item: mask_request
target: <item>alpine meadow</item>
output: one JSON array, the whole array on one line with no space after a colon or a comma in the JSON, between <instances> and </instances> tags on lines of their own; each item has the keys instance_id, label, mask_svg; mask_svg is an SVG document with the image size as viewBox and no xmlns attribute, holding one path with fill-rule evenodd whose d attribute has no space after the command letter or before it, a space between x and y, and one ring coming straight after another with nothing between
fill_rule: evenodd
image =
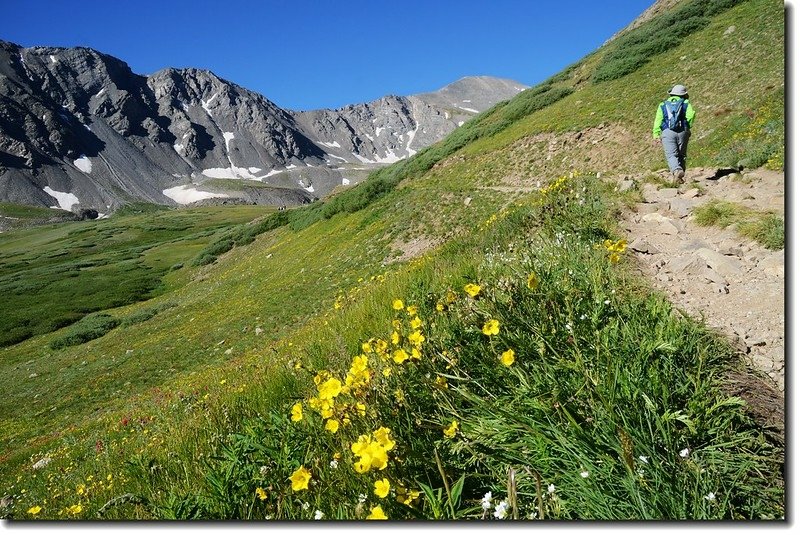
<instances>
[{"instance_id":1,"label":"alpine meadow","mask_svg":"<svg viewBox=\"0 0 800 535\"><path fill-rule=\"evenodd\" d=\"M651 143L652 114L673 83L688 85L697 114L688 155L690 166L743 172L754 169L784 172L785 6L777 0L687 0L669 3L549 79L473 117L443 139L315 202L283 210L262 204L167 208L143 203L128 206L103 219L42 224L48 210L2 202L0 214L15 220L15 228L0 233L2 419L0 423L0 517L13 520L362 520L664 521L786 520L785 430L758 420L752 399L729 387L731 373L758 376L732 341L675 305L644 276L620 226L621 215L641 199L645 182L666 190L663 150ZM784 249L783 219L729 207L725 228L765 219L768 230L742 230L771 251ZM695 213L704 224L719 224L725 205L709 205ZM614 177L646 176L623 190Z\"/></svg>"}]
</instances>

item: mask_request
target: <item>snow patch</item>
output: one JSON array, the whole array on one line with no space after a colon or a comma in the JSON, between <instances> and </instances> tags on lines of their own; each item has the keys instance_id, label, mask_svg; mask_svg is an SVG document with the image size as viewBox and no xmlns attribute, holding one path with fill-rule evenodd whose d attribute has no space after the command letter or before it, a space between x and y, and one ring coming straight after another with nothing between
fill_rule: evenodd
<instances>
[{"instance_id":1,"label":"snow patch","mask_svg":"<svg viewBox=\"0 0 800 535\"><path fill-rule=\"evenodd\" d=\"M235 137L233 132L223 132L223 136L226 144L226 150L230 150L229 144L231 140L233 140Z\"/></svg>"},{"instance_id":2,"label":"snow patch","mask_svg":"<svg viewBox=\"0 0 800 535\"><path fill-rule=\"evenodd\" d=\"M203 175L210 178L227 179L260 180L265 177L259 177L254 174L257 171L250 171L255 168L245 168L232 165L227 168L210 168L202 171Z\"/></svg>"},{"instance_id":3,"label":"snow patch","mask_svg":"<svg viewBox=\"0 0 800 535\"><path fill-rule=\"evenodd\" d=\"M299 167L297 165L293 164L289 164L290 165L286 166L286 169L289 170Z\"/></svg>"},{"instance_id":4,"label":"snow patch","mask_svg":"<svg viewBox=\"0 0 800 535\"><path fill-rule=\"evenodd\" d=\"M344 161L346 163L348 163L348 160L342 157L332 154L328 153L328 156Z\"/></svg>"},{"instance_id":5,"label":"snow patch","mask_svg":"<svg viewBox=\"0 0 800 535\"><path fill-rule=\"evenodd\" d=\"M352 152L353 156L354 156L360 161L363 163L378 163L376 162L368 159L354 152Z\"/></svg>"},{"instance_id":6,"label":"snow patch","mask_svg":"<svg viewBox=\"0 0 800 535\"><path fill-rule=\"evenodd\" d=\"M415 127L413 131L408 132L409 139L406 145L406 151L409 157L413 156L418 151L411 149L411 145L416 135L419 128L420 124L415 115L415 106L412 106L412 119L415 123Z\"/></svg>"},{"instance_id":7,"label":"snow patch","mask_svg":"<svg viewBox=\"0 0 800 535\"><path fill-rule=\"evenodd\" d=\"M399 156L394 153L394 149L388 149L386 156L382 158L375 155L376 161L378 163L394 163L404 158Z\"/></svg>"},{"instance_id":8,"label":"snow patch","mask_svg":"<svg viewBox=\"0 0 800 535\"><path fill-rule=\"evenodd\" d=\"M462 102L467 103L471 103L471 100L462 100Z\"/></svg>"},{"instance_id":9,"label":"snow patch","mask_svg":"<svg viewBox=\"0 0 800 535\"><path fill-rule=\"evenodd\" d=\"M257 173L262 171L262 169L257 167L249 167L248 170L251 173Z\"/></svg>"},{"instance_id":10,"label":"snow patch","mask_svg":"<svg viewBox=\"0 0 800 535\"><path fill-rule=\"evenodd\" d=\"M57 63L57 60L55 56L53 55L49 55L49 57L51 61L53 64Z\"/></svg>"},{"instance_id":11,"label":"snow patch","mask_svg":"<svg viewBox=\"0 0 800 535\"><path fill-rule=\"evenodd\" d=\"M385 130L385 127L377 127L375 130L375 132L376 136L380 136L382 131Z\"/></svg>"},{"instance_id":12,"label":"snow patch","mask_svg":"<svg viewBox=\"0 0 800 535\"><path fill-rule=\"evenodd\" d=\"M188 204L205 199L214 198L225 198L230 197L227 195L197 190L194 185L188 184L190 185L183 185L163 190L162 193L176 202L180 204Z\"/></svg>"},{"instance_id":13,"label":"snow patch","mask_svg":"<svg viewBox=\"0 0 800 535\"><path fill-rule=\"evenodd\" d=\"M346 178L342 178L342 185L348 185L350 184L350 180Z\"/></svg>"},{"instance_id":14,"label":"snow patch","mask_svg":"<svg viewBox=\"0 0 800 535\"><path fill-rule=\"evenodd\" d=\"M201 99L201 105L206 112L211 116L210 104L212 103L219 94L218 92L211 97L207 100L205 100L205 101Z\"/></svg>"},{"instance_id":15,"label":"snow patch","mask_svg":"<svg viewBox=\"0 0 800 535\"><path fill-rule=\"evenodd\" d=\"M82 154L78 159L74 160L74 165L80 170L85 173L91 173L92 169L92 163L89 158Z\"/></svg>"},{"instance_id":16,"label":"snow patch","mask_svg":"<svg viewBox=\"0 0 800 535\"><path fill-rule=\"evenodd\" d=\"M178 153L181 153L184 149L185 148L183 144L175 143L173 146L174 150Z\"/></svg>"},{"instance_id":17,"label":"snow patch","mask_svg":"<svg viewBox=\"0 0 800 535\"><path fill-rule=\"evenodd\" d=\"M279 174L283 171L274 169L270 171L263 177L261 178L266 178L275 175Z\"/></svg>"},{"instance_id":18,"label":"snow patch","mask_svg":"<svg viewBox=\"0 0 800 535\"><path fill-rule=\"evenodd\" d=\"M321 142L319 143L323 145L332 148L341 148L341 145L336 141L333 142Z\"/></svg>"},{"instance_id":19,"label":"snow patch","mask_svg":"<svg viewBox=\"0 0 800 535\"><path fill-rule=\"evenodd\" d=\"M479 113L479 111L475 109L460 106L456 106L457 108L473 113Z\"/></svg>"},{"instance_id":20,"label":"snow patch","mask_svg":"<svg viewBox=\"0 0 800 535\"><path fill-rule=\"evenodd\" d=\"M458 124L459 127L463 125L464 123L464 121L459 121Z\"/></svg>"},{"instance_id":21,"label":"snow patch","mask_svg":"<svg viewBox=\"0 0 800 535\"><path fill-rule=\"evenodd\" d=\"M103 88L94 96L98 97L104 93L105 92L105 88Z\"/></svg>"},{"instance_id":22,"label":"snow patch","mask_svg":"<svg viewBox=\"0 0 800 535\"><path fill-rule=\"evenodd\" d=\"M300 182L299 180L298 184L300 187L309 192L313 194L314 190L313 184L311 184L307 187L304 186L301 180Z\"/></svg>"},{"instance_id":23,"label":"snow patch","mask_svg":"<svg viewBox=\"0 0 800 535\"><path fill-rule=\"evenodd\" d=\"M80 203L79 199L73 193L55 191L48 186L42 188L46 193L57 200L59 206L53 206L50 208L59 208L67 211L71 210L72 206Z\"/></svg>"}]
</instances>

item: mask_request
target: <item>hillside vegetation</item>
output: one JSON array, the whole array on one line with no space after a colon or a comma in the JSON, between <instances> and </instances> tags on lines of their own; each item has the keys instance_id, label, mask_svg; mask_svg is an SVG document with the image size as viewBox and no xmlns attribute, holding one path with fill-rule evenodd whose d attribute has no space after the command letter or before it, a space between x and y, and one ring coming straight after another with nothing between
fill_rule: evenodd
<instances>
[{"instance_id":1,"label":"hillside vegetation","mask_svg":"<svg viewBox=\"0 0 800 535\"><path fill-rule=\"evenodd\" d=\"M65 329L41 329L0 350L3 377L0 480L10 500L3 514L12 518L63 519L414 519L679 520L782 519L786 513L782 438L753 422L742 399L726 395L719 381L726 369L741 366L733 348L703 325L684 316L642 281L616 226L625 199L601 177L663 168L663 154L649 142L654 108L674 83L686 83L699 114L688 155L692 166L783 166L783 4L773 0L684 2L618 38L552 78L479 115L443 141L370 176L365 182L311 206L273 213L169 211L138 219L117 218L0 235L0 249L19 255L19 266L3 263L4 277L21 283L28 261L74 255L86 235L135 233L137 225L165 225L158 247L137 234L121 247L97 251L98 267L131 261L137 271L158 264L160 281L138 291L101 290L91 314ZM44 319L51 304L45 297L25 301ZM688 22L676 39L667 32L677 12ZM55 269L43 260L33 266L44 276ZM118 303L108 297L116 292L131 298Z\"/></svg>"}]
</instances>

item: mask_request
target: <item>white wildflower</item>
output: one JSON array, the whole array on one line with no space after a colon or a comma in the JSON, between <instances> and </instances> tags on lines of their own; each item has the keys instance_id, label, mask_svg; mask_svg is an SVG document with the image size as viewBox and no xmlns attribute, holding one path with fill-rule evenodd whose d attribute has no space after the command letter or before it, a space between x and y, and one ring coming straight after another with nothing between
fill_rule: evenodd
<instances>
[{"instance_id":1,"label":"white wildflower","mask_svg":"<svg viewBox=\"0 0 800 535\"><path fill-rule=\"evenodd\" d=\"M716 498L715 493L711 492L708 493L708 494L704 496L704 500L705 499L709 501L714 501Z\"/></svg>"},{"instance_id":2,"label":"white wildflower","mask_svg":"<svg viewBox=\"0 0 800 535\"><path fill-rule=\"evenodd\" d=\"M547 491L549 494L553 494L555 491L555 485L551 483L551 484L548 485L547 490Z\"/></svg>"},{"instance_id":3,"label":"white wildflower","mask_svg":"<svg viewBox=\"0 0 800 535\"><path fill-rule=\"evenodd\" d=\"M302 509L305 511L309 509L310 505L308 502L304 502L302 505Z\"/></svg>"},{"instance_id":4,"label":"white wildflower","mask_svg":"<svg viewBox=\"0 0 800 535\"><path fill-rule=\"evenodd\" d=\"M639 458L643 463L647 464L649 463L648 459L649 458L643 455L640 455Z\"/></svg>"},{"instance_id":5,"label":"white wildflower","mask_svg":"<svg viewBox=\"0 0 800 535\"><path fill-rule=\"evenodd\" d=\"M683 458L687 458L688 457L690 452L688 448L684 448L684 449L680 451L679 455Z\"/></svg>"},{"instance_id":6,"label":"white wildflower","mask_svg":"<svg viewBox=\"0 0 800 535\"><path fill-rule=\"evenodd\" d=\"M365 502L367 498L367 495L363 493L361 493L358 498L359 502L358 503L360 504Z\"/></svg>"},{"instance_id":7,"label":"white wildflower","mask_svg":"<svg viewBox=\"0 0 800 535\"><path fill-rule=\"evenodd\" d=\"M314 519L317 520L321 520L324 516L324 515L321 510L316 510L314 514Z\"/></svg>"},{"instance_id":8,"label":"white wildflower","mask_svg":"<svg viewBox=\"0 0 800 535\"><path fill-rule=\"evenodd\" d=\"M507 515L507 511L508 503L504 500L500 502L495 506L494 517L500 519L504 519Z\"/></svg>"},{"instance_id":9,"label":"white wildflower","mask_svg":"<svg viewBox=\"0 0 800 535\"><path fill-rule=\"evenodd\" d=\"M491 508L492 495L491 490L484 495L484 496L481 502L482 507L484 511L486 511Z\"/></svg>"},{"instance_id":10,"label":"white wildflower","mask_svg":"<svg viewBox=\"0 0 800 535\"><path fill-rule=\"evenodd\" d=\"M604 302L604 304L609 305L611 301L607 299Z\"/></svg>"},{"instance_id":11,"label":"white wildflower","mask_svg":"<svg viewBox=\"0 0 800 535\"><path fill-rule=\"evenodd\" d=\"M582 478L588 478L589 476L589 472L584 470L580 474Z\"/></svg>"},{"instance_id":12,"label":"white wildflower","mask_svg":"<svg viewBox=\"0 0 800 535\"><path fill-rule=\"evenodd\" d=\"M335 469L338 468L338 461L335 459L334 459L330 461L330 467L331 469Z\"/></svg>"},{"instance_id":13,"label":"white wildflower","mask_svg":"<svg viewBox=\"0 0 800 535\"><path fill-rule=\"evenodd\" d=\"M261 476L262 477L266 477L268 473L268 467L264 465L260 467L259 472Z\"/></svg>"}]
</instances>

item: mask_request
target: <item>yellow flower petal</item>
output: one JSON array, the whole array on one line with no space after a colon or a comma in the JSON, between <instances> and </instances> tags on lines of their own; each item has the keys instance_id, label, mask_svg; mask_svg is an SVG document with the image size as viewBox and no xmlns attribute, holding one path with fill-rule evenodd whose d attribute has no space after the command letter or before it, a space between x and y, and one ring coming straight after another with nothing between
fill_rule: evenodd
<instances>
[{"instance_id":1,"label":"yellow flower petal","mask_svg":"<svg viewBox=\"0 0 800 535\"><path fill-rule=\"evenodd\" d=\"M365 518L373 520L377 519L380 520L384 520L388 519L381 507L382 506L377 506L372 509L370 514Z\"/></svg>"},{"instance_id":2,"label":"yellow flower petal","mask_svg":"<svg viewBox=\"0 0 800 535\"><path fill-rule=\"evenodd\" d=\"M502 364L506 366L510 366L514 363L515 359L515 353L513 349L508 349L507 351L503 352L500 358Z\"/></svg>"},{"instance_id":3,"label":"yellow flower petal","mask_svg":"<svg viewBox=\"0 0 800 535\"><path fill-rule=\"evenodd\" d=\"M374 492L377 496L381 498L385 498L389 493L391 486L389 480L384 478L379 480L374 483Z\"/></svg>"},{"instance_id":4,"label":"yellow flower petal","mask_svg":"<svg viewBox=\"0 0 800 535\"><path fill-rule=\"evenodd\" d=\"M296 491L308 489L308 487L311 477L311 472L301 465L289 478L292 484L292 490Z\"/></svg>"}]
</instances>

